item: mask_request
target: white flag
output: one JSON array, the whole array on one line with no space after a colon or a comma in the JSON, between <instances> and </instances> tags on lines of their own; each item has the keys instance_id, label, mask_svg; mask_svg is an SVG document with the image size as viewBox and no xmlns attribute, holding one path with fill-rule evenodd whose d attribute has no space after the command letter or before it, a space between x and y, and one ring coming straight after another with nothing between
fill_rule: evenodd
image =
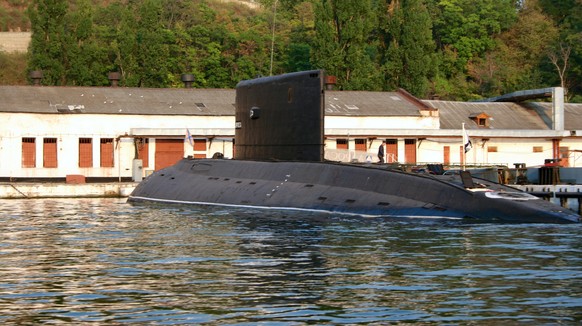
<instances>
[{"instance_id":1,"label":"white flag","mask_svg":"<svg viewBox=\"0 0 582 326\"><path fill-rule=\"evenodd\" d=\"M466 153L471 150L472 146L472 143L464 127L464 123L462 124L463 136L464 152Z\"/></svg>"},{"instance_id":2,"label":"white flag","mask_svg":"<svg viewBox=\"0 0 582 326\"><path fill-rule=\"evenodd\" d=\"M186 137L185 137L188 141L191 147L192 145L193 147L193 138L188 128L186 128Z\"/></svg>"}]
</instances>

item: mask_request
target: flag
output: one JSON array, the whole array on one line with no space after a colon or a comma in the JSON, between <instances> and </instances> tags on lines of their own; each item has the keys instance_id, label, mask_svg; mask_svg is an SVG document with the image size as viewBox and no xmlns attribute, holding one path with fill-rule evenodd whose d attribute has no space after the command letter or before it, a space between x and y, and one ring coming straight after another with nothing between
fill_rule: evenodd
<instances>
[{"instance_id":1,"label":"flag","mask_svg":"<svg viewBox=\"0 0 582 326\"><path fill-rule=\"evenodd\" d=\"M187 132L186 137L190 145L193 146L193 139L191 134L189 130L190 129L186 129Z\"/></svg>"},{"instance_id":2,"label":"flag","mask_svg":"<svg viewBox=\"0 0 582 326\"><path fill-rule=\"evenodd\" d=\"M466 153L472 149L472 143L464 127L464 122L462 125L463 136L464 152Z\"/></svg>"}]
</instances>

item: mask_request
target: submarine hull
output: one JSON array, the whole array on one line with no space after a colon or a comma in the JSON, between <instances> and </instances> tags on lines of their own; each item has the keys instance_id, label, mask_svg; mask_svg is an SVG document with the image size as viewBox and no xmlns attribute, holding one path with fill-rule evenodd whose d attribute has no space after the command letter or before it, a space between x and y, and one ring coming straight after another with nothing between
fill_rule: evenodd
<instances>
[{"instance_id":1,"label":"submarine hull","mask_svg":"<svg viewBox=\"0 0 582 326\"><path fill-rule=\"evenodd\" d=\"M185 158L174 165L154 173L141 182L129 197L130 202L147 201L169 203L315 211L365 216L428 217L463 219L473 221L519 223L578 223L580 216L569 210L509 187L474 178L475 188L465 188L459 176L444 176L424 175L386 169L383 165L356 165L321 162L261 161Z\"/></svg>"},{"instance_id":2,"label":"submarine hull","mask_svg":"<svg viewBox=\"0 0 582 326\"><path fill-rule=\"evenodd\" d=\"M420 217L434 217L503 222L579 223L579 216L568 210L511 188L476 179L465 173L458 176L429 176L387 169L386 165L341 164L324 161L324 71L314 70L242 81L237 85L235 111L235 159L183 159L173 166L155 172L140 183L129 197L130 202L145 201L190 204L316 211L367 216Z\"/></svg>"}]
</instances>

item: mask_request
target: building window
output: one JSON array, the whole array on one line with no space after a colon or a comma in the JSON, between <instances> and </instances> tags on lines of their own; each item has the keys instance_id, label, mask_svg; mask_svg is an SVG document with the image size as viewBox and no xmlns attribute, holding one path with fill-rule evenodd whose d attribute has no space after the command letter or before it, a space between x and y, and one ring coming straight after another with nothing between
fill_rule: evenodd
<instances>
[{"instance_id":1,"label":"building window","mask_svg":"<svg viewBox=\"0 0 582 326\"><path fill-rule=\"evenodd\" d=\"M336 142L336 148L339 149L348 149L348 143L347 139L337 139Z\"/></svg>"},{"instance_id":2,"label":"building window","mask_svg":"<svg viewBox=\"0 0 582 326\"><path fill-rule=\"evenodd\" d=\"M36 149L35 138L31 138L25 137L27 138L22 138L22 167L25 168L35 168L36 166Z\"/></svg>"},{"instance_id":3,"label":"building window","mask_svg":"<svg viewBox=\"0 0 582 326\"><path fill-rule=\"evenodd\" d=\"M533 148L533 152L536 153L542 153L543 151L543 146L534 146Z\"/></svg>"},{"instance_id":4,"label":"building window","mask_svg":"<svg viewBox=\"0 0 582 326\"><path fill-rule=\"evenodd\" d=\"M487 150L489 153L498 152L498 150L497 146L488 146L488 149Z\"/></svg>"},{"instance_id":5,"label":"building window","mask_svg":"<svg viewBox=\"0 0 582 326\"><path fill-rule=\"evenodd\" d=\"M92 139L90 138L79 138L79 167L83 168L86 167L92 167L93 165L93 158Z\"/></svg>"},{"instance_id":6,"label":"building window","mask_svg":"<svg viewBox=\"0 0 582 326\"><path fill-rule=\"evenodd\" d=\"M113 138L102 138L100 141L100 166L103 167L114 167L114 153Z\"/></svg>"},{"instance_id":7,"label":"building window","mask_svg":"<svg viewBox=\"0 0 582 326\"><path fill-rule=\"evenodd\" d=\"M355 150L358 151L367 151L367 148L366 143L367 143L366 139L355 139Z\"/></svg>"},{"instance_id":8,"label":"building window","mask_svg":"<svg viewBox=\"0 0 582 326\"><path fill-rule=\"evenodd\" d=\"M57 154L57 138L43 138L43 167L48 168L54 168L58 167Z\"/></svg>"},{"instance_id":9,"label":"building window","mask_svg":"<svg viewBox=\"0 0 582 326\"><path fill-rule=\"evenodd\" d=\"M194 151L205 151L207 150L206 145L206 139L194 139Z\"/></svg>"},{"instance_id":10,"label":"building window","mask_svg":"<svg viewBox=\"0 0 582 326\"><path fill-rule=\"evenodd\" d=\"M480 113L474 113L469 116L469 118L475 122L479 127L483 127L488 128L489 126L489 120L492 117L483 112Z\"/></svg>"},{"instance_id":11,"label":"building window","mask_svg":"<svg viewBox=\"0 0 582 326\"><path fill-rule=\"evenodd\" d=\"M206 139L194 139L194 151L205 152L203 153L194 153L194 158L206 158L207 145L206 144Z\"/></svg>"}]
</instances>

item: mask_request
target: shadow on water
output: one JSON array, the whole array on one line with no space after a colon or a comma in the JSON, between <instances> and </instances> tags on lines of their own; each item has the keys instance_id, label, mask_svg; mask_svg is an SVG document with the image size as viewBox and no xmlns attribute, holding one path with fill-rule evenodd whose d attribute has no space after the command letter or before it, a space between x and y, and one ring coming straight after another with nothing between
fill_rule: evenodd
<instances>
[{"instance_id":1,"label":"shadow on water","mask_svg":"<svg viewBox=\"0 0 582 326\"><path fill-rule=\"evenodd\" d=\"M76 323L223 324L304 324L443 323L452 324L513 322L577 324L582 320L582 232L578 226L467 224L454 221L346 217L311 213L205 207L151 205L130 205L119 199L57 200L20 200L0 201L4 213L0 218L0 320L5 324L26 324L68 322Z\"/></svg>"}]
</instances>

